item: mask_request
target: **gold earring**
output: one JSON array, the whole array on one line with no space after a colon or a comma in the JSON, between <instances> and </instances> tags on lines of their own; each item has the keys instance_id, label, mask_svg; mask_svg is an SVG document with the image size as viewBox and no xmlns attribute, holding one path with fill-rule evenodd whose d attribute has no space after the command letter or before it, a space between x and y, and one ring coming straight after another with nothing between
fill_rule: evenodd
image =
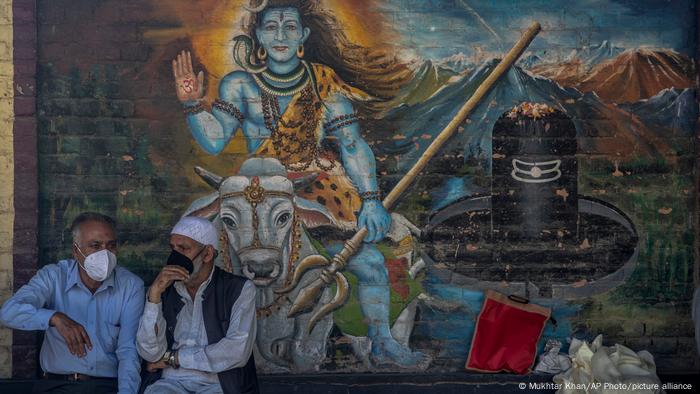
<instances>
[{"instance_id":1,"label":"gold earring","mask_svg":"<svg viewBox=\"0 0 700 394\"><path fill-rule=\"evenodd\" d=\"M257 51L257 55L258 59L263 60L265 60L267 57L267 53L264 47L259 47Z\"/></svg>"},{"instance_id":2,"label":"gold earring","mask_svg":"<svg viewBox=\"0 0 700 394\"><path fill-rule=\"evenodd\" d=\"M297 49L296 52L297 57L299 58L303 58L304 56L304 47L302 43Z\"/></svg>"}]
</instances>

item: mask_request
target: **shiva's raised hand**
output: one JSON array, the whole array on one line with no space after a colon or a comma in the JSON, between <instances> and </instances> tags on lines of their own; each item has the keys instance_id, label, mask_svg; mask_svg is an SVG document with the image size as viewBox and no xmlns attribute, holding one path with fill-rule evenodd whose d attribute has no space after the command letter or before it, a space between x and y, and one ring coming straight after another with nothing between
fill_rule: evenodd
<instances>
[{"instance_id":1,"label":"shiva's raised hand","mask_svg":"<svg viewBox=\"0 0 700 394\"><path fill-rule=\"evenodd\" d=\"M200 100L204 95L204 74L202 70L195 76L193 69L191 55L190 51L182 51L172 62L173 73L175 81L178 100L183 104L190 103Z\"/></svg>"}]
</instances>

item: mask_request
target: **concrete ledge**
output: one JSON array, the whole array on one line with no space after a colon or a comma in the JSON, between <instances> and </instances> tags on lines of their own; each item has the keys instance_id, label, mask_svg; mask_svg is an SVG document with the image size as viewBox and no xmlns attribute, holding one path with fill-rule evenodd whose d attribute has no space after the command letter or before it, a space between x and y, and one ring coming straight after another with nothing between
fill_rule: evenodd
<instances>
[{"instance_id":1,"label":"concrete ledge","mask_svg":"<svg viewBox=\"0 0 700 394\"><path fill-rule=\"evenodd\" d=\"M414 373L372 374L330 374L308 375L274 375L260 376L263 393L345 394L419 394L434 393L439 394L488 393L512 393L521 392L519 384L542 383L551 382L552 376L535 374L523 376L507 374L481 374L465 373L425 374ZM535 390L542 393L555 392L555 390Z\"/></svg>"},{"instance_id":2,"label":"concrete ledge","mask_svg":"<svg viewBox=\"0 0 700 394\"><path fill-rule=\"evenodd\" d=\"M554 389L539 388L538 384L552 383L552 375L531 374L524 376L505 374L481 374L465 373L425 374L408 373L349 374L285 375L259 375L262 394L294 393L305 394L464 394L479 393L496 394L529 392L534 393L555 393ZM692 384L693 390L667 390L668 394L697 392L700 387L700 374L684 374L682 375L660 375L662 383ZM34 380L0 380L0 394L22 394L31 392ZM521 384L525 384L525 388L521 388Z\"/></svg>"}]
</instances>

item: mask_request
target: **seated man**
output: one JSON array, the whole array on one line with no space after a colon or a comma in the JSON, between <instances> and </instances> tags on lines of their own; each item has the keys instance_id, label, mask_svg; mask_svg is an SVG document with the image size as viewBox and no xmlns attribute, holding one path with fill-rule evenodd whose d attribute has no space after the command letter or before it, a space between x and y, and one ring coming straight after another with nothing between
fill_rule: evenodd
<instances>
[{"instance_id":1,"label":"seated man","mask_svg":"<svg viewBox=\"0 0 700 394\"><path fill-rule=\"evenodd\" d=\"M148 292L148 296L137 334L137 346L139 354L148 362L147 369L152 374L144 379L144 385L154 382L145 389L145 393L234 393L239 394L258 393L256 371L252 352L256 330L255 286L250 280L227 273L214 265L218 242L217 232L213 224L205 219L194 217L183 217L171 231L170 244L172 251L168 261L154 281Z\"/></svg>"},{"instance_id":2,"label":"seated man","mask_svg":"<svg viewBox=\"0 0 700 394\"><path fill-rule=\"evenodd\" d=\"M76 217L71 226L74 258L43 266L33 278L5 303L0 311L0 323L18 330L46 330L39 360L45 377L35 384L34 392L73 393L137 393L140 380L140 363L135 344L135 336L143 308L144 285L142 280L117 264L116 254L117 245L114 219L98 213L86 212Z\"/></svg>"}]
</instances>

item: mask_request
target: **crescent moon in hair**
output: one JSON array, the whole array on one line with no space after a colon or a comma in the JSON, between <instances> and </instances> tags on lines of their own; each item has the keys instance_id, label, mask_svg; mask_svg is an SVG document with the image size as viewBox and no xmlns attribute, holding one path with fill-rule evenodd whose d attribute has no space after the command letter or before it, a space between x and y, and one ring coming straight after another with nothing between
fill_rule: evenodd
<instances>
[{"instance_id":1,"label":"crescent moon in hair","mask_svg":"<svg viewBox=\"0 0 700 394\"><path fill-rule=\"evenodd\" d=\"M263 0L261 4L257 7L253 7L253 8L245 6L242 7L248 11L255 13L259 12L266 8L268 4L268 0Z\"/></svg>"}]
</instances>

